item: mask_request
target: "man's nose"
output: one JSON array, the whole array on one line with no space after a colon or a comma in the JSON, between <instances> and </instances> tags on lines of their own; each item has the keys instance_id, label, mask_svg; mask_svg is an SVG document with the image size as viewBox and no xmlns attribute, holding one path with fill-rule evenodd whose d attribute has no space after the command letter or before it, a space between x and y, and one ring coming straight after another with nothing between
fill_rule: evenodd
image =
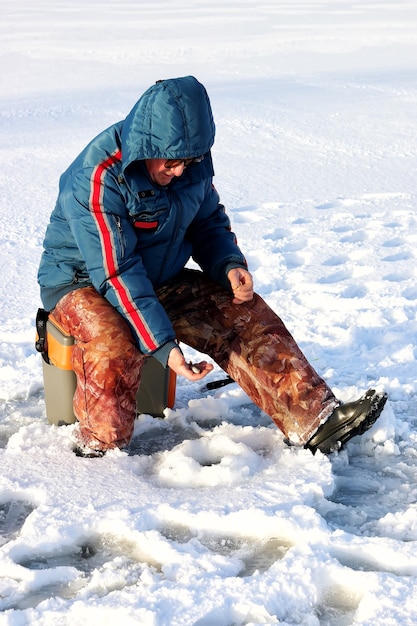
<instances>
[{"instance_id":1,"label":"man's nose","mask_svg":"<svg viewBox=\"0 0 417 626\"><path fill-rule=\"evenodd\" d=\"M185 167L184 163L181 163L171 168L172 173L173 171L174 176L178 177L182 175L183 172Z\"/></svg>"}]
</instances>

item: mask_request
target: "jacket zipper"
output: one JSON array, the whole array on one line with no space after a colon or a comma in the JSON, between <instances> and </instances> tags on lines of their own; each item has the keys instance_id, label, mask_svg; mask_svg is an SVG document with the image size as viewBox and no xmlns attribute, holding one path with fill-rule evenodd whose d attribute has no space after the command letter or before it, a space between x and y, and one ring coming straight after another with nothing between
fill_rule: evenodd
<instances>
[{"instance_id":1,"label":"jacket zipper","mask_svg":"<svg viewBox=\"0 0 417 626\"><path fill-rule=\"evenodd\" d=\"M178 229L183 207L181 202L176 194L172 193L172 197L173 197L178 208L175 212L175 223L173 231L173 234L170 239L162 262L160 271L158 276L157 283L158 285L160 282L161 276L166 264L173 242L177 239Z\"/></svg>"},{"instance_id":2,"label":"jacket zipper","mask_svg":"<svg viewBox=\"0 0 417 626\"><path fill-rule=\"evenodd\" d=\"M116 226L117 236L117 240L119 245L121 256L123 256L125 251L125 245L120 217L118 215L114 215L114 219Z\"/></svg>"}]
</instances>

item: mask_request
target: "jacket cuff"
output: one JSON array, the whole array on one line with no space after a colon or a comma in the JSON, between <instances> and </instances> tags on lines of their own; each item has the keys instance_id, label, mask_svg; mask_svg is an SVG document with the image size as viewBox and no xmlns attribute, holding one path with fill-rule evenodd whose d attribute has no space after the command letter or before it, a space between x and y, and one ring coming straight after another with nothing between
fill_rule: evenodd
<instances>
[{"instance_id":1,"label":"jacket cuff","mask_svg":"<svg viewBox=\"0 0 417 626\"><path fill-rule=\"evenodd\" d=\"M173 341L170 341L165 344L156 350L150 355L157 359L166 369L167 363L171 350L175 348L181 350L177 342Z\"/></svg>"}]
</instances>

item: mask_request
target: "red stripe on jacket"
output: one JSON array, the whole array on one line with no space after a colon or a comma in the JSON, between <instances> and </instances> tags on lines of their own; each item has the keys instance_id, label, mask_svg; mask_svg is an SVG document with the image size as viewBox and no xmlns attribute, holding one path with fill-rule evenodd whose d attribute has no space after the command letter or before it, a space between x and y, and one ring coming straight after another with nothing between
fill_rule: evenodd
<instances>
[{"instance_id":1,"label":"red stripe on jacket","mask_svg":"<svg viewBox=\"0 0 417 626\"><path fill-rule=\"evenodd\" d=\"M122 308L127 318L132 324L141 340L148 350L152 351L159 348L145 321L137 308L133 302L131 295L123 280L118 273L118 264L115 249L113 233L103 206L104 184L104 180L107 170L120 162L121 158L121 151L117 150L108 159L97 165L93 172L91 179L90 204L92 208L92 212L96 222L101 242L105 270L115 291Z\"/></svg>"}]
</instances>

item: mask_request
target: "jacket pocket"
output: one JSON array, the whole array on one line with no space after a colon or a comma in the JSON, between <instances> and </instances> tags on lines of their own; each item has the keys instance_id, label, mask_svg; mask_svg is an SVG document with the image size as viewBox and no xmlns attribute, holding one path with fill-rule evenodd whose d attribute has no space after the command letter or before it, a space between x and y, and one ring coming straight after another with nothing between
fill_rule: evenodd
<instances>
[{"instance_id":1,"label":"jacket pocket","mask_svg":"<svg viewBox=\"0 0 417 626\"><path fill-rule=\"evenodd\" d=\"M113 218L115 228L114 228L116 243L120 257L124 256L126 248L126 242L125 237L122 226L121 219L118 215L112 215L112 220Z\"/></svg>"}]
</instances>

